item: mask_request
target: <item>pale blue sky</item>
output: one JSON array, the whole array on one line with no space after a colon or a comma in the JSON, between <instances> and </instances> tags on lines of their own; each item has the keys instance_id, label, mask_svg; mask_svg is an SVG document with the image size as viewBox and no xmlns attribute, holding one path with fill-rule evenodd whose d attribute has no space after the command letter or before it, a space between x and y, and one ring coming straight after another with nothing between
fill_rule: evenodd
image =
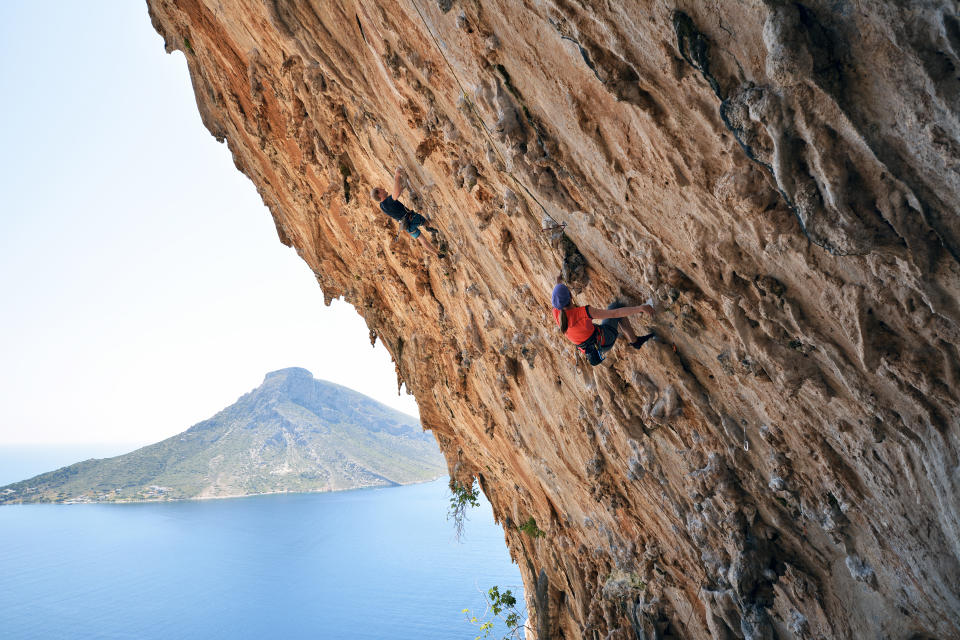
<instances>
[{"instance_id":1,"label":"pale blue sky","mask_svg":"<svg viewBox=\"0 0 960 640\"><path fill-rule=\"evenodd\" d=\"M417 415L412 396L397 397L393 364L381 346L371 350L364 321L342 301L325 308L315 279L293 250L280 245L269 214L249 180L235 169L226 146L218 144L201 124L182 54L166 55L161 37L152 30L144 1L125 0L35 2L0 1L0 141L0 177L0 444L88 442L148 443L172 435L208 417L260 383L266 371L289 366L305 366L318 377L347 385L401 410Z\"/></svg>"}]
</instances>

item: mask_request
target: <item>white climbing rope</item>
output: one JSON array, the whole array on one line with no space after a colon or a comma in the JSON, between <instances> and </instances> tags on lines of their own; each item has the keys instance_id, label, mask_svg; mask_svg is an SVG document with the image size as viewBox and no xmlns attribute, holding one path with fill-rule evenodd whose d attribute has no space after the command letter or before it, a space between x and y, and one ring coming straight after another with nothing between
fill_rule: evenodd
<instances>
[{"instance_id":1,"label":"white climbing rope","mask_svg":"<svg viewBox=\"0 0 960 640\"><path fill-rule=\"evenodd\" d=\"M556 218L551 214L543 204L509 169L505 159L496 145L491 133L472 100L465 90L437 37L430 28L416 0L410 0L413 5L437 49L450 71L460 90L461 96L464 101L469 107L480 124L491 147L503 165L506 174L535 202L540 206L546 217L553 223L541 230L546 233L566 229L567 222L557 222Z\"/></svg>"}]
</instances>

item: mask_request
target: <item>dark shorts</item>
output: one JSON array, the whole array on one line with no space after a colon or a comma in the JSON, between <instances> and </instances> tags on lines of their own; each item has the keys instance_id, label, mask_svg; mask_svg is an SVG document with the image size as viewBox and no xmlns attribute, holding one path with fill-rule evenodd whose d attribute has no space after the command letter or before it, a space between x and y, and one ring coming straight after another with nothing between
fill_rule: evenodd
<instances>
[{"instance_id":1,"label":"dark shorts","mask_svg":"<svg viewBox=\"0 0 960 640\"><path fill-rule=\"evenodd\" d=\"M409 217L407 221L406 230L413 238L418 238L421 233L419 227L425 223L426 219L418 213L413 212Z\"/></svg>"},{"instance_id":2,"label":"dark shorts","mask_svg":"<svg viewBox=\"0 0 960 640\"><path fill-rule=\"evenodd\" d=\"M619 335L619 330L618 326L621 318L608 318L602 320L598 328L602 334L602 339L603 345L599 347L599 351L602 355L607 353L613 346ZM621 308L625 306L622 302L613 302L607 308L607 310Z\"/></svg>"}]
</instances>

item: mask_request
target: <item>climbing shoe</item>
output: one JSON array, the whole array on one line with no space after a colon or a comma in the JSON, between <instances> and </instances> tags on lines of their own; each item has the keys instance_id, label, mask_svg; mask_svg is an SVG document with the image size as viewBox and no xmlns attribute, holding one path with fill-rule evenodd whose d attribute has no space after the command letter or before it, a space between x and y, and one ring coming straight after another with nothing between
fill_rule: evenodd
<instances>
[{"instance_id":1,"label":"climbing shoe","mask_svg":"<svg viewBox=\"0 0 960 640\"><path fill-rule=\"evenodd\" d=\"M640 349L647 341L655 337L656 333L650 333L639 337L633 342L629 345L636 349Z\"/></svg>"}]
</instances>

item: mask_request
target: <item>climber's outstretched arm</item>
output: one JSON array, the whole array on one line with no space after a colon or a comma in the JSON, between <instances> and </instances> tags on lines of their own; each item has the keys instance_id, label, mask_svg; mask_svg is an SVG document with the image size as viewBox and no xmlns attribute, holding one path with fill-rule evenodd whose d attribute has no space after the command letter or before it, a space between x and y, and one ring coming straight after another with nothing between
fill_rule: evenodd
<instances>
[{"instance_id":1,"label":"climber's outstretched arm","mask_svg":"<svg viewBox=\"0 0 960 640\"><path fill-rule=\"evenodd\" d=\"M392 196L394 200L400 199L399 198L403 189L401 185L401 177L404 170L400 167L396 169L395 175L394 186Z\"/></svg>"},{"instance_id":2,"label":"climber's outstretched arm","mask_svg":"<svg viewBox=\"0 0 960 640\"><path fill-rule=\"evenodd\" d=\"M623 307L612 309L600 309L590 306L590 314L593 319L621 318L625 318L632 315L643 313L653 317L654 313L653 308L648 305L639 305L641 306Z\"/></svg>"}]
</instances>

